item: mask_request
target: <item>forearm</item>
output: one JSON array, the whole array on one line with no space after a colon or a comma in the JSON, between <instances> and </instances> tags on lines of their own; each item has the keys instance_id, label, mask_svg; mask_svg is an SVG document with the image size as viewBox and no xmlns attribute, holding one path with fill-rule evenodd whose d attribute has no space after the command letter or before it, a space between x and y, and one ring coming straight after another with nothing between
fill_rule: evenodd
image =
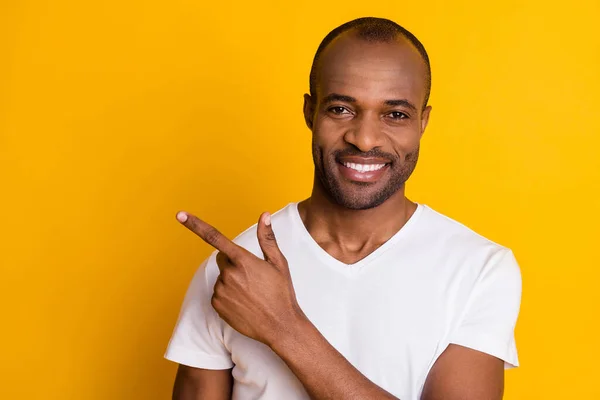
<instances>
[{"instance_id":1,"label":"forearm","mask_svg":"<svg viewBox=\"0 0 600 400\"><path fill-rule=\"evenodd\" d=\"M279 335L277 339L271 344L271 348L288 366L301 382L313 400L343 399L365 399L392 400L397 398L376 385L363 375L353 366L333 347L327 341L310 321L303 317Z\"/></svg>"}]
</instances>

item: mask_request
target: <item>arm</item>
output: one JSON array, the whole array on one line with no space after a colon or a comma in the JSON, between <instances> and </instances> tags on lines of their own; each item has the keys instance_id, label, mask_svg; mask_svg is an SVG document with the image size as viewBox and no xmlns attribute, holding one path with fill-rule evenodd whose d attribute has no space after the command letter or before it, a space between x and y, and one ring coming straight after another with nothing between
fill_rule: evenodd
<instances>
[{"instance_id":1,"label":"arm","mask_svg":"<svg viewBox=\"0 0 600 400\"><path fill-rule=\"evenodd\" d=\"M354 399L391 400L397 398L392 395L372 382L362 374L335 349L327 341L306 317L300 316L295 323L285 325L290 329L280 333L270 346L273 350L289 367L301 382L312 399L316 400L325 399Z\"/></svg>"},{"instance_id":2,"label":"arm","mask_svg":"<svg viewBox=\"0 0 600 400\"><path fill-rule=\"evenodd\" d=\"M345 399L359 399L388 400L397 398L372 382L349 363L320 333L304 314L297 303L287 262L277 245L268 214L263 214L259 220L257 236L265 258L261 259L230 241L217 230L200 219L186 214L180 221L219 251L216 259L221 273L215 285L211 304L221 318L240 333L266 344L284 361L298 378L314 400ZM512 336L520 301L521 282L518 266L512 257L505 253L506 263L497 263L498 255L481 273L460 326L451 339L451 344L436 362L427 378L422 400L498 400L502 398L504 366L501 358L516 366L518 362ZM500 261L504 260L503 255L499 255Z\"/></svg>"},{"instance_id":3,"label":"arm","mask_svg":"<svg viewBox=\"0 0 600 400\"><path fill-rule=\"evenodd\" d=\"M289 367L302 383L312 399L397 399L395 397L369 380L348 362L340 353L335 350L308 320L300 318L276 339L270 346ZM504 362L497 358L462 346L450 345L438 359L429 373L421 399L426 400L501 400L504 386Z\"/></svg>"},{"instance_id":4,"label":"arm","mask_svg":"<svg viewBox=\"0 0 600 400\"><path fill-rule=\"evenodd\" d=\"M211 256L197 269L190 283L183 302L176 325L168 345L165 357L169 360L179 364L173 388L172 399L177 400L229 400L232 389L232 379L231 372L233 365L230 354L223 342L223 325L209 303L212 295L212 287L218 271Z\"/></svg>"},{"instance_id":5,"label":"arm","mask_svg":"<svg viewBox=\"0 0 600 400\"><path fill-rule=\"evenodd\" d=\"M429 373L424 388L421 399L426 400L502 400L504 384L504 361L484 353L457 345L450 345L438 359Z\"/></svg>"},{"instance_id":6,"label":"arm","mask_svg":"<svg viewBox=\"0 0 600 400\"><path fill-rule=\"evenodd\" d=\"M185 366L180 364L177 373L173 390L172 400L231 400L232 382L231 370L214 370L202 369Z\"/></svg>"}]
</instances>

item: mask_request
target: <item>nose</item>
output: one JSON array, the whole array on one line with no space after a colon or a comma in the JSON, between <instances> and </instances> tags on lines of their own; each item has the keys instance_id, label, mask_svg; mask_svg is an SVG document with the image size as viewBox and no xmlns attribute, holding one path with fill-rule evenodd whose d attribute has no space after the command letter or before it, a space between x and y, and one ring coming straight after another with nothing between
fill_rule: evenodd
<instances>
[{"instance_id":1,"label":"nose","mask_svg":"<svg viewBox=\"0 0 600 400\"><path fill-rule=\"evenodd\" d=\"M368 152L368 151L383 145L384 135L381 130L380 123L378 116L370 113L364 113L353 120L352 124L344 135L344 140L358 149L363 152Z\"/></svg>"}]
</instances>

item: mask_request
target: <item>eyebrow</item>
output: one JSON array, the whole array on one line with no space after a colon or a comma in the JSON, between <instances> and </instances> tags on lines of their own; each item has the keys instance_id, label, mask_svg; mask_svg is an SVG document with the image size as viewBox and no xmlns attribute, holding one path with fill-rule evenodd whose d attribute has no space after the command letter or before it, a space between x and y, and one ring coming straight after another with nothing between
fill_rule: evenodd
<instances>
[{"instance_id":1,"label":"eyebrow","mask_svg":"<svg viewBox=\"0 0 600 400\"><path fill-rule=\"evenodd\" d=\"M338 94L336 93L332 93L323 98L323 103L326 104L337 101L341 102L352 103L356 103L357 101L356 99L350 96ZM389 106L403 106L411 109L416 112L417 108L409 101L405 99L395 99L391 100L387 100L383 103Z\"/></svg>"},{"instance_id":2,"label":"eyebrow","mask_svg":"<svg viewBox=\"0 0 600 400\"><path fill-rule=\"evenodd\" d=\"M387 100L386 99L385 104L391 106L403 106L411 109L416 112L417 108L409 101L405 99L398 99L396 100Z\"/></svg>"},{"instance_id":3,"label":"eyebrow","mask_svg":"<svg viewBox=\"0 0 600 400\"><path fill-rule=\"evenodd\" d=\"M356 103L356 99L350 96L333 93L328 95L323 99L323 103L327 104L328 103L339 101L340 102L352 103Z\"/></svg>"}]
</instances>

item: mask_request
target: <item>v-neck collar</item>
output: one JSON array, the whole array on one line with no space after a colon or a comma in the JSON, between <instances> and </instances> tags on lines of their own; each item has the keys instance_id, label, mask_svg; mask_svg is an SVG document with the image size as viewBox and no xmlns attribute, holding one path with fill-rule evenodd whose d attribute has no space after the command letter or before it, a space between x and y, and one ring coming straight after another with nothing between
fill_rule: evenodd
<instances>
[{"instance_id":1,"label":"v-neck collar","mask_svg":"<svg viewBox=\"0 0 600 400\"><path fill-rule=\"evenodd\" d=\"M315 254L326 264L332 268L347 275L354 275L402 239L416 222L423 211L424 205L417 203L417 208L404 225L389 239L379 247L365 257L353 264L347 264L337 259L331 255L317 243L308 231L301 218L298 208L298 202L289 204L289 208L294 227L299 234L302 240L311 250Z\"/></svg>"}]
</instances>

